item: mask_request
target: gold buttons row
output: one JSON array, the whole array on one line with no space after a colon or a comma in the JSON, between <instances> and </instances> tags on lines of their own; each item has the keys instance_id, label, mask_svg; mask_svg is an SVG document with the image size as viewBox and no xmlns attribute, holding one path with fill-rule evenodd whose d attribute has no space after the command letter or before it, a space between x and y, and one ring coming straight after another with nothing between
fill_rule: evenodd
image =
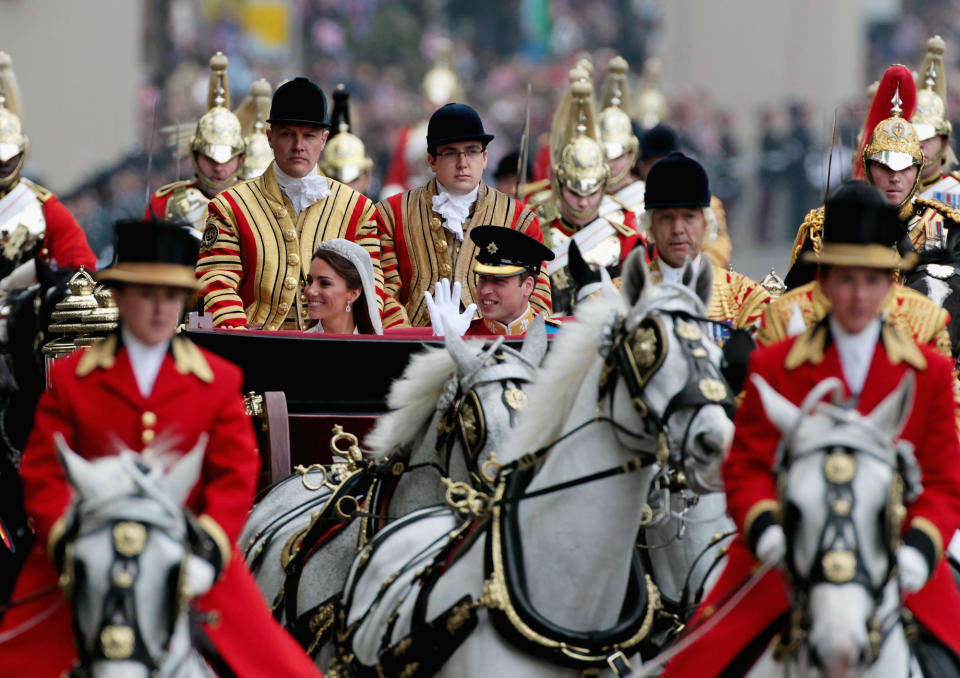
<instances>
[{"instance_id":1,"label":"gold buttons row","mask_svg":"<svg viewBox=\"0 0 960 678\"><path fill-rule=\"evenodd\" d=\"M156 432L154 429L157 423L157 415L151 411L143 411L141 418L141 423L143 427L143 430L141 434L141 440L144 445L148 445L156 438Z\"/></svg>"}]
</instances>

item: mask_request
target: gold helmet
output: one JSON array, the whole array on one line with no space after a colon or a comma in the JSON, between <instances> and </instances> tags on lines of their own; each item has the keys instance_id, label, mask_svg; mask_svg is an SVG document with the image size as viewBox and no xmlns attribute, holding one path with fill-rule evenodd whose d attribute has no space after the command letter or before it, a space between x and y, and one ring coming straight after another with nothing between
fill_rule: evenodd
<instances>
[{"instance_id":1,"label":"gold helmet","mask_svg":"<svg viewBox=\"0 0 960 678\"><path fill-rule=\"evenodd\" d=\"M19 154L21 156L17 166L12 172L0 178L0 195L6 193L18 180L29 144L28 138L22 132L22 111L20 105L19 91L15 75L13 71L11 58L4 52L0 52L0 163L6 162Z\"/></svg>"},{"instance_id":2,"label":"gold helmet","mask_svg":"<svg viewBox=\"0 0 960 678\"><path fill-rule=\"evenodd\" d=\"M244 153L245 147L240 122L236 115L229 109L229 86L226 74L228 60L221 52L217 52L210 60L211 71L207 103L208 109L198 121L191 144L194 166L198 183L205 194L214 195L234 184L241 170L239 163L236 171L222 181L214 181L202 173L197 162L198 153L206 156L215 162L222 164Z\"/></svg>"},{"instance_id":3,"label":"gold helmet","mask_svg":"<svg viewBox=\"0 0 960 678\"><path fill-rule=\"evenodd\" d=\"M634 134L628 108L629 104L628 85L627 81L628 65L624 58L617 56L609 61L608 74L601 99L601 111L599 117L599 128L607 159L612 160L630 153L636 153L639 148L639 141ZM632 163L628 163L619 176L609 178L611 184L619 183L631 169Z\"/></svg>"},{"instance_id":4,"label":"gold helmet","mask_svg":"<svg viewBox=\"0 0 960 678\"><path fill-rule=\"evenodd\" d=\"M334 132L327 142L320 164L321 170L327 175L343 183L349 183L372 169L373 162L366 154L364 145L361 139L350 131L349 104L349 94L342 83L337 85L334 95L334 101L331 119Z\"/></svg>"},{"instance_id":5,"label":"gold helmet","mask_svg":"<svg viewBox=\"0 0 960 678\"><path fill-rule=\"evenodd\" d=\"M265 121L269 116L272 90L268 82L262 78L252 83L249 95L235 112L241 123L244 134L245 153L240 175L245 179L250 179L261 175L273 160L273 153L266 134L267 123Z\"/></svg>"},{"instance_id":6,"label":"gold helmet","mask_svg":"<svg viewBox=\"0 0 960 678\"><path fill-rule=\"evenodd\" d=\"M422 84L422 91L431 108L437 108L452 101L459 101L463 99L462 92L459 80L452 66L452 44L445 38L436 42L436 56L432 66L425 75Z\"/></svg>"},{"instance_id":7,"label":"gold helmet","mask_svg":"<svg viewBox=\"0 0 960 678\"><path fill-rule=\"evenodd\" d=\"M553 189L559 200L562 213L578 218L591 216L574 209L562 198L562 186L581 196L590 195L603 188L609 177L609 169L599 137L599 132L596 125L593 102L593 87L587 82L577 80L571 84L569 91L571 101L564 120L560 121L564 126L563 141L559 148L559 153L553 156Z\"/></svg>"},{"instance_id":8,"label":"gold helmet","mask_svg":"<svg viewBox=\"0 0 960 678\"><path fill-rule=\"evenodd\" d=\"M945 43L941 36L934 36L927 40L927 53L917 80L917 97L916 106L911 122L921 142L936 136L950 136L952 128L951 123L947 120L946 109L946 81L943 62Z\"/></svg>"},{"instance_id":9,"label":"gold helmet","mask_svg":"<svg viewBox=\"0 0 960 678\"><path fill-rule=\"evenodd\" d=\"M662 65L659 59L651 58L645 62L641 89L636 98L633 111L637 118L642 129L647 130L669 120L669 109L665 95L659 90L658 86Z\"/></svg>"}]
</instances>

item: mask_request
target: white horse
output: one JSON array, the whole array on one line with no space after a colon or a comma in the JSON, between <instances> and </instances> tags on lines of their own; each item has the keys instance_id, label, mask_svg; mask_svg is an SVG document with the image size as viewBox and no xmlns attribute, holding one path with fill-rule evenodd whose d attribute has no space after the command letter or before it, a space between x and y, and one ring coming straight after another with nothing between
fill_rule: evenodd
<instances>
[{"instance_id":1,"label":"white horse","mask_svg":"<svg viewBox=\"0 0 960 678\"><path fill-rule=\"evenodd\" d=\"M483 466L492 452L499 450L527 400L523 391L545 356L547 340L542 318L532 324L519 351L503 344L502 339L491 342L464 341L454 333L445 338L445 348L428 349L412 358L402 377L393 384L387 401L392 411L380 419L365 441L369 456L384 460L376 465L349 467L341 463L328 467L313 467L280 481L257 503L239 539L258 585L279 618L322 667L326 665L333 653L325 649L349 564L380 522L444 500L443 477L484 490ZM344 497L352 497L363 510L344 512L341 508ZM353 519L354 513L375 514L378 518L363 516ZM322 538L322 548L313 549ZM359 460L359 448L353 454Z\"/></svg>"},{"instance_id":2,"label":"white horse","mask_svg":"<svg viewBox=\"0 0 960 678\"><path fill-rule=\"evenodd\" d=\"M799 408L773 390L759 375L754 377L767 417L784 435L777 461L782 489L781 503L792 518L786 522L789 569L793 575L795 604L792 626L777 651L769 648L747 676L754 678L781 676L799 677L810 676L881 678L915 678L922 675L909 646L901 622L901 597L895 573L894 549L905 511L901 504L921 491L918 467L910 444L894 442L910 414L915 379L911 373L868 415L820 401L830 393L842 398L843 388L840 380L832 376L814 387Z\"/></svg>"},{"instance_id":3,"label":"white horse","mask_svg":"<svg viewBox=\"0 0 960 678\"><path fill-rule=\"evenodd\" d=\"M214 673L193 646L188 615L188 600L209 590L213 577L201 584L189 574L188 524L182 507L200 475L206 439L203 435L192 451L172 464L165 473L163 463L152 463L132 451L88 461L71 451L57 433L57 450L68 479L75 491L72 533L65 550L63 582L69 582L65 591L73 609L75 640L80 659L79 675L102 678L214 678Z\"/></svg>"},{"instance_id":4,"label":"white horse","mask_svg":"<svg viewBox=\"0 0 960 678\"><path fill-rule=\"evenodd\" d=\"M658 606L657 590L640 565L635 539L644 516L643 499L659 463L680 464L693 488L717 489L719 466L734 429L727 413L733 399L719 373L720 350L709 341L703 321L713 270L684 271L684 284L650 284L641 254L626 263L622 295L632 308L624 317L618 304L605 297L581 305L576 322L562 329L536 382L528 389L530 404L503 457L512 462L502 469L492 503L470 494L450 498L459 512L436 506L410 515L379 533L354 561L344 592L345 615L339 635L338 658L358 674L472 676L573 676L585 670L623 674L630 668L626 657L637 652L649 634Z\"/></svg>"}]
</instances>

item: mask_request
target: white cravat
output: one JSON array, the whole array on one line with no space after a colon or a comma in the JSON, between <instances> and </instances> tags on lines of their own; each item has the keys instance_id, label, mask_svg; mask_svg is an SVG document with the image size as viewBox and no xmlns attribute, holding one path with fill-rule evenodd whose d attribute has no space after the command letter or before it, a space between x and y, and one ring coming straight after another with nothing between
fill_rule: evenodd
<instances>
[{"instance_id":1,"label":"white cravat","mask_svg":"<svg viewBox=\"0 0 960 678\"><path fill-rule=\"evenodd\" d=\"M444 227L456 235L459 241L463 241L463 224L469 215L470 209L477 198L479 185L466 195L453 195L438 182L437 187L438 193L432 199L432 208L444 218Z\"/></svg>"},{"instance_id":2,"label":"white cravat","mask_svg":"<svg viewBox=\"0 0 960 678\"><path fill-rule=\"evenodd\" d=\"M127 350L129 358L140 393L145 398L149 397L157 378L165 356L169 347L169 341L153 345L148 345L137 339L127 327L121 324L121 331L123 343Z\"/></svg>"},{"instance_id":3,"label":"white cravat","mask_svg":"<svg viewBox=\"0 0 960 678\"><path fill-rule=\"evenodd\" d=\"M862 331L855 333L850 333L844 330L832 315L828 320L833 340L836 344L844 377L853 395L859 396L862 391L869 369L879 336L879 330L880 322L879 318L872 320Z\"/></svg>"},{"instance_id":4,"label":"white cravat","mask_svg":"<svg viewBox=\"0 0 960 678\"><path fill-rule=\"evenodd\" d=\"M661 275L661 281L667 283L674 283L678 284L682 283L681 276L684 267L674 268L666 263L663 259L658 256L657 262ZM692 261L693 266L693 270L696 274L699 270L702 258L702 254L698 254L696 258Z\"/></svg>"},{"instance_id":5,"label":"white cravat","mask_svg":"<svg viewBox=\"0 0 960 678\"><path fill-rule=\"evenodd\" d=\"M331 194L326 177L319 174L316 168L304 177L296 178L285 174L274 161L273 167L276 180L282 191L291 201L298 215L312 204L326 198Z\"/></svg>"}]
</instances>

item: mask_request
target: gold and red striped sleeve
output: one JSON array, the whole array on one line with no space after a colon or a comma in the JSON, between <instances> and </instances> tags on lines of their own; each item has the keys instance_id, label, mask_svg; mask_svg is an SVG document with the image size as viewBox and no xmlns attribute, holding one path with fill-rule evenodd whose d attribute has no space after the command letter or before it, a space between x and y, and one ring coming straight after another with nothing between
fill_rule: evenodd
<instances>
[{"instance_id":1,"label":"gold and red striped sleeve","mask_svg":"<svg viewBox=\"0 0 960 678\"><path fill-rule=\"evenodd\" d=\"M545 312L548 316L552 308L552 291L549 278L545 268L541 268L537 280L530 302L536 313ZM513 227L543 243L544 237L537 217L533 212L514 201L515 206L522 208L516 210Z\"/></svg>"},{"instance_id":2,"label":"gold and red striped sleeve","mask_svg":"<svg viewBox=\"0 0 960 678\"><path fill-rule=\"evenodd\" d=\"M236 227L229 216L232 212L225 194L221 193L209 204L207 223L204 236L216 229L216 237L211 245L202 247L198 259L196 270L204 300L204 312L212 314L214 327L243 327L248 321L238 292L243 271L240 253L240 242Z\"/></svg>"},{"instance_id":3,"label":"gold and red striped sleeve","mask_svg":"<svg viewBox=\"0 0 960 678\"><path fill-rule=\"evenodd\" d=\"M409 320L404 306L400 303L399 296L402 283L398 268L398 262L394 244L395 215L391 206L391 202L398 200L403 196L399 195L389 201L383 200L375 206L375 219L379 239L383 282L384 303L383 308L383 325L384 329L409 326Z\"/></svg>"}]
</instances>

